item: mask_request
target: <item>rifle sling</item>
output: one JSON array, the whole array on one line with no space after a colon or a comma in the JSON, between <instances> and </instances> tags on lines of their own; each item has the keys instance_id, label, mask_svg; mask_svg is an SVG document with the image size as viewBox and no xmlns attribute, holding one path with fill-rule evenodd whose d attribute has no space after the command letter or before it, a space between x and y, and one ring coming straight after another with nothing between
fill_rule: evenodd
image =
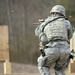
<instances>
[{"instance_id":1,"label":"rifle sling","mask_svg":"<svg viewBox=\"0 0 75 75\"><path fill-rule=\"evenodd\" d=\"M58 17L52 20L47 22L44 26L42 30L43 33L44 31L45 26L46 26L50 23L60 18L66 18L64 17Z\"/></svg>"}]
</instances>

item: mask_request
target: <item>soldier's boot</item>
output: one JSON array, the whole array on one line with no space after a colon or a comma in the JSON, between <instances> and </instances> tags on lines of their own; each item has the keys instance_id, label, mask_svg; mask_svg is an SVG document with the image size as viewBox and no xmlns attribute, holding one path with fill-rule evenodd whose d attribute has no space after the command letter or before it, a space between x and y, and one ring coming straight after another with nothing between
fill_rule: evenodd
<instances>
[{"instance_id":1,"label":"soldier's boot","mask_svg":"<svg viewBox=\"0 0 75 75\"><path fill-rule=\"evenodd\" d=\"M45 62L45 60L46 58L41 55L38 59L37 62L38 60L38 69L41 75L50 75L50 68L44 66Z\"/></svg>"}]
</instances>

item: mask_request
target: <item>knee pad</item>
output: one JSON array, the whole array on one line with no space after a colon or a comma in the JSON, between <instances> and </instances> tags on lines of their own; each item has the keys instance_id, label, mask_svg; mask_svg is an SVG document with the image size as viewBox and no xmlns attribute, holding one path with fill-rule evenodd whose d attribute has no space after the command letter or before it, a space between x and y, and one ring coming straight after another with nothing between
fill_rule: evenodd
<instances>
[{"instance_id":1,"label":"knee pad","mask_svg":"<svg viewBox=\"0 0 75 75\"><path fill-rule=\"evenodd\" d=\"M40 66L44 66L46 58L47 57L44 57L40 56L37 60L39 68Z\"/></svg>"}]
</instances>

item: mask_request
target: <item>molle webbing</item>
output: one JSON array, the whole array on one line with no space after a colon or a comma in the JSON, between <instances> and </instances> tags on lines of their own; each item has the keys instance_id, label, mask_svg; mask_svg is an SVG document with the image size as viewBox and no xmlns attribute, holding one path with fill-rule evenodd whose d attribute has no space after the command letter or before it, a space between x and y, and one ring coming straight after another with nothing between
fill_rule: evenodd
<instances>
[{"instance_id":1,"label":"molle webbing","mask_svg":"<svg viewBox=\"0 0 75 75\"><path fill-rule=\"evenodd\" d=\"M56 20L62 18L66 18L64 17L58 17L52 20L47 22L44 26L42 30L43 33L45 27L46 26L50 23Z\"/></svg>"}]
</instances>

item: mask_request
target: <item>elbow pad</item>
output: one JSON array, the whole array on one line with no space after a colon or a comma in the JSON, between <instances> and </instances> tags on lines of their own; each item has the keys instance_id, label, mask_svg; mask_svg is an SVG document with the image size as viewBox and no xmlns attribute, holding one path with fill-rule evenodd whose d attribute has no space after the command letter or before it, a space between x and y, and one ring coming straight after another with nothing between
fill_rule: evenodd
<instances>
[{"instance_id":1,"label":"elbow pad","mask_svg":"<svg viewBox=\"0 0 75 75\"><path fill-rule=\"evenodd\" d=\"M47 37L45 33L41 33L39 36L39 38L43 45L46 45L48 41Z\"/></svg>"}]
</instances>

